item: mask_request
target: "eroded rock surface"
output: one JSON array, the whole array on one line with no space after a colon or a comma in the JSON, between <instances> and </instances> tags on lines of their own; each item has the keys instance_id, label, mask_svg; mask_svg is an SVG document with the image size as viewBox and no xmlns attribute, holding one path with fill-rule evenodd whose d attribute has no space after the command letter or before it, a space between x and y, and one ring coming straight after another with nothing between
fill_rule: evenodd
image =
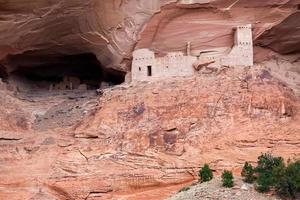
<instances>
[{"instance_id":1,"label":"eroded rock surface","mask_svg":"<svg viewBox=\"0 0 300 200\"><path fill-rule=\"evenodd\" d=\"M147 0L130 1L116 0L111 1L101 0L78 0L72 1L60 0L50 1L42 0L38 2L25 0L21 1L9 0L1 2L0 37L0 59L3 60L9 55L20 55L21 62L28 62L32 64L41 64L44 62L51 62L51 58L54 59L60 55L69 55L85 53L94 53L104 66L124 71L128 71L129 65L125 65L127 60L130 56L131 51L136 40L137 34L144 22L151 17L153 13L158 11L157 0L152 2ZM8 70L14 70L20 63L8 57L3 65L9 63ZM44 60L48 57L48 61Z\"/></svg>"},{"instance_id":2,"label":"eroded rock surface","mask_svg":"<svg viewBox=\"0 0 300 200\"><path fill-rule=\"evenodd\" d=\"M0 74L8 73L22 67L42 66L60 60L62 56L89 53L93 53L105 68L111 68L126 72L130 71L131 54L133 49L145 47L150 48L160 53L164 53L168 51L183 51L187 42L192 42L192 48L198 51L208 49L214 49L221 52L232 45L232 28L238 25L252 23L254 28L254 36L259 38L260 44L285 53L298 51L299 41L299 36L297 16L299 12L299 0L276 1L272 0L265 1L227 0L194 0L190 1L180 0L131 0L127 1L121 0L108 1L104 0L76 0L72 1L62 0L49 1L43 0L37 1L20 0L7 0L1 2L0 35L0 53L1 67ZM270 36L276 35L282 41L278 44L275 37L270 41ZM289 33L293 33L293 37L288 37ZM265 33L268 29L272 30Z\"/></svg>"},{"instance_id":3,"label":"eroded rock surface","mask_svg":"<svg viewBox=\"0 0 300 200\"><path fill-rule=\"evenodd\" d=\"M154 15L148 22L141 34L140 39L137 44L137 48L151 48L156 51L163 54L170 51L185 51L187 42L191 42L192 52L196 54L200 51L225 51L233 45L233 33L232 28L242 24L252 24L253 28L254 40L263 33L281 22L281 26L285 28L285 23L294 28L280 29L281 33L284 34L290 31L296 37L300 34L292 30L296 30L300 23L296 20L297 10L297 5L299 1L248 1L240 0L236 1L224 0L216 1L180 1L163 6L160 13ZM297 38L289 38L286 36L285 45L297 46L298 41ZM280 37L277 29L273 31L273 35ZM271 38L266 35L261 38ZM277 38L274 37L274 44Z\"/></svg>"},{"instance_id":4,"label":"eroded rock surface","mask_svg":"<svg viewBox=\"0 0 300 200\"><path fill-rule=\"evenodd\" d=\"M299 99L291 89L274 76L273 72L262 66L257 66L251 69L225 69L207 74L200 70L196 77L171 79L155 83L141 83L134 85L124 85L104 90L104 94L97 100L99 105L92 103L95 99L88 100L81 105L92 105L80 122L73 121L73 125L58 127L45 126L47 119L39 127L33 126L34 120L27 120L29 124L27 129L3 117L0 123L12 125L2 127L1 142L0 199L28 199L32 198L61 199L163 199L175 192L184 185L194 180L201 164L208 163L217 171L230 168L238 173L245 160L254 161L261 152L271 152L278 156L300 158L300 146ZM11 95L12 114L24 113L25 119L31 116L33 105L39 102L29 102L25 99L17 99ZM50 108L57 108L60 101L49 103ZM69 111L66 115L77 114Z\"/></svg>"},{"instance_id":5,"label":"eroded rock surface","mask_svg":"<svg viewBox=\"0 0 300 200\"><path fill-rule=\"evenodd\" d=\"M297 22L300 16L300 5L298 9L298 11L285 19L285 20L280 23L264 33L257 39L256 43L262 46L266 46L271 48L276 51L285 54L299 52L300 48L300 24Z\"/></svg>"},{"instance_id":6,"label":"eroded rock surface","mask_svg":"<svg viewBox=\"0 0 300 200\"><path fill-rule=\"evenodd\" d=\"M163 199L175 192L184 185L194 180L201 164L208 163L217 171L230 168L237 173L245 160L254 161L261 152L269 152L287 158L300 157L300 137L299 98L300 94L299 61L299 37L298 28L299 0L268 1L224 0L163 0L159 1L139 0L71 0L49 1L7 0L0 3L0 77L5 76L17 69L51 65L62 66L66 55L93 53L101 63L100 67L126 72L130 71L131 53L134 48L146 47L163 54L169 51L184 51L187 42L192 42L193 53L208 49L225 52L232 44L232 28L238 24L253 24L256 45L270 48L281 53L294 55L282 56L265 48L255 47L255 68L233 68L199 69L198 76L187 78L177 78L154 83L125 84L101 91L102 96L64 93L55 94L45 90L41 93L21 94L16 86L0 82L0 168L0 199L90 199Z\"/></svg>"}]
</instances>

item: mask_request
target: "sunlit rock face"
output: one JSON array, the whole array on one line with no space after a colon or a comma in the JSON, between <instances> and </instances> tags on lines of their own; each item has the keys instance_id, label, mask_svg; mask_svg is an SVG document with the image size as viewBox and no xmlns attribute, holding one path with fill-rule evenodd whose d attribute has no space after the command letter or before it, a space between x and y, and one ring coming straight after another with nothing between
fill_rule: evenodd
<instances>
[{"instance_id":1,"label":"sunlit rock face","mask_svg":"<svg viewBox=\"0 0 300 200\"><path fill-rule=\"evenodd\" d=\"M111 68L126 72L130 71L131 58L133 49L146 47L162 53L170 51L184 51L187 40L191 42L193 50L202 50L223 47L229 48L232 44L232 26L253 23L255 39L263 34L260 38L263 45L285 53L290 46L299 46L294 40L299 34L294 31L295 37L286 37L283 45L277 44L275 36L271 42L268 35L263 33L273 27L272 31L267 33L277 35L282 41L283 39L280 35L285 35L284 27L286 22L296 30L299 23L296 15L300 2L296 0L277 1L273 0L264 1L228 0L129 0L114 0L110 1L102 0L84 0L62 1L56 0L50 1L42 0L38 1L22 0L9 0L1 2L0 35L0 58L2 65L2 71L13 71L25 62L27 66L47 64L48 60L67 55L73 55L87 53L93 53L105 68ZM14 56L22 54L22 62L16 62Z\"/></svg>"},{"instance_id":2,"label":"sunlit rock face","mask_svg":"<svg viewBox=\"0 0 300 200\"><path fill-rule=\"evenodd\" d=\"M286 21L295 28L300 24L295 20L284 20L297 14L297 1L247 1L241 0L237 1L231 0L209 1L193 1L181 0L176 3L172 3L162 7L160 13L156 14L148 22L145 29L142 32L136 48L150 48L158 52L165 53L171 51L185 51L187 42L191 42L192 46L192 52L197 53L204 50L215 50L220 51L230 48L233 44L233 32L232 28L239 25L248 24L252 24L253 28L254 40L263 33L281 22L283 27ZM286 44L293 45L297 45L296 41L287 39ZM274 37L274 44L276 40ZM299 33L294 34L299 35Z\"/></svg>"},{"instance_id":3,"label":"sunlit rock face","mask_svg":"<svg viewBox=\"0 0 300 200\"><path fill-rule=\"evenodd\" d=\"M44 62L38 57L53 57L67 54L70 55L85 53L94 53L105 67L114 68L124 71L128 71L128 62L125 61L131 57L131 51L136 40L137 34L142 25L159 9L158 4L154 1L150 2L147 0L125 1L119 0L108 1L104 0L75 0L70 1L66 0L60 1L56 0L52 1L41 0L37 2L25 0L18 1L14 0L9 0L1 3L0 36L0 59L12 69L21 63L12 63L15 57L7 55L13 55L24 54L23 61L30 59L33 64Z\"/></svg>"},{"instance_id":4,"label":"sunlit rock face","mask_svg":"<svg viewBox=\"0 0 300 200\"><path fill-rule=\"evenodd\" d=\"M119 199L130 200L162 200L175 193L183 186L198 178L199 167L206 163L219 173L225 169L233 170L238 175L245 161L254 162L261 152L269 152L286 158L300 158L300 135L299 100L290 88L283 83L286 79L278 79L276 74L258 66L249 69L243 69L239 72L232 69L224 70L220 73L206 74L188 78L176 78L153 83L143 83L120 86L107 91L98 99L82 98L82 94L76 99L65 100L66 95L40 98L38 95L29 101L12 97L10 93L0 89L0 106L0 199L18 200L22 199L97 200ZM276 59L266 67L276 68ZM294 80L299 80L299 73ZM282 65L284 61L278 60Z\"/></svg>"},{"instance_id":5,"label":"sunlit rock face","mask_svg":"<svg viewBox=\"0 0 300 200\"><path fill-rule=\"evenodd\" d=\"M47 88L44 93L23 96L13 85L0 82L0 199L18 200L23 199L79 199L117 199L160 200L176 192L184 185L197 178L198 168L207 162L217 173L227 168L238 174L245 161L254 162L261 152L269 152L287 158L300 158L300 123L299 111L300 81L299 40L299 0L121 0L4 0L0 4L0 77L27 68L39 75L57 76L59 71L48 66L66 68L73 65L87 66L91 64L106 69L126 72L130 71L131 58L133 49L148 48L162 54L171 51L186 51L186 42L191 42L193 54L209 49L226 50L233 45L233 27L249 23L253 24L255 66L251 68L225 69L201 73L189 78L178 78L149 83L126 84L105 90L101 97L90 91L95 97L83 93L53 96ZM79 73L93 71L88 68L82 68Z\"/></svg>"}]
</instances>

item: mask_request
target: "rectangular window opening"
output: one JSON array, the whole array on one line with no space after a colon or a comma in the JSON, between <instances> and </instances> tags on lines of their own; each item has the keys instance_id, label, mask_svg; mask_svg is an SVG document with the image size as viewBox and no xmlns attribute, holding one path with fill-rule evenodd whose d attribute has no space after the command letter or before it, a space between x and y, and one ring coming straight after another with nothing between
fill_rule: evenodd
<instances>
[{"instance_id":1,"label":"rectangular window opening","mask_svg":"<svg viewBox=\"0 0 300 200\"><path fill-rule=\"evenodd\" d=\"M148 76L152 76L152 66L148 65L150 66L147 66L147 74Z\"/></svg>"}]
</instances>

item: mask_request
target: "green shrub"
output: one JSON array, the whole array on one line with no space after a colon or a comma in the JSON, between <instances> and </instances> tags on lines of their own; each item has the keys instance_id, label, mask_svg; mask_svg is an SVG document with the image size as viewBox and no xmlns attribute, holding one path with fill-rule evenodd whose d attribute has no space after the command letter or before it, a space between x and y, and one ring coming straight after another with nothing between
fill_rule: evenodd
<instances>
[{"instance_id":1,"label":"green shrub","mask_svg":"<svg viewBox=\"0 0 300 200\"><path fill-rule=\"evenodd\" d=\"M211 169L210 168L208 164L206 164L200 169L202 170L200 170L198 175L200 179L199 180L201 183L204 182L210 181L213 177L213 174Z\"/></svg>"},{"instance_id":2,"label":"green shrub","mask_svg":"<svg viewBox=\"0 0 300 200\"><path fill-rule=\"evenodd\" d=\"M224 171L222 174L222 184L224 187L228 187L229 188L233 187L233 182L234 184L233 179L233 175L231 171L225 170Z\"/></svg>"},{"instance_id":3,"label":"green shrub","mask_svg":"<svg viewBox=\"0 0 300 200\"><path fill-rule=\"evenodd\" d=\"M285 165L281 165L277 167L274 169L275 185L276 191L280 194L286 196L295 198L297 192L300 192L300 161L295 161L297 162L293 162L289 163L287 167Z\"/></svg>"},{"instance_id":4,"label":"green shrub","mask_svg":"<svg viewBox=\"0 0 300 200\"><path fill-rule=\"evenodd\" d=\"M283 163L283 158L281 157L275 157L270 154L266 153L267 154L263 154L258 157L258 164L256 168L256 171L259 172L272 171L275 166L278 166Z\"/></svg>"},{"instance_id":5,"label":"green shrub","mask_svg":"<svg viewBox=\"0 0 300 200\"><path fill-rule=\"evenodd\" d=\"M272 174L268 173L260 173L258 177L257 176L256 185L256 189L260 192L268 192L270 189L270 185L271 187L273 183L273 179Z\"/></svg>"},{"instance_id":6,"label":"green shrub","mask_svg":"<svg viewBox=\"0 0 300 200\"><path fill-rule=\"evenodd\" d=\"M266 192L270 190L270 187L275 185L275 182L274 169L279 166L284 165L282 157L273 157L272 155L268 154L262 154L262 155L258 157L258 164L256 168L255 167L255 172L257 172L257 181L256 179L257 190L261 192Z\"/></svg>"},{"instance_id":7,"label":"green shrub","mask_svg":"<svg viewBox=\"0 0 300 200\"><path fill-rule=\"evenodd\" d=\"M261 192L265 192L270 190L270 187L274 187L277 193L284 196L295 198L300 191L300 160L293 162L288 161L288 165L286 166L282 157L274 157L269 154L263 154L258 157L258 162L257 166L254 170L250 164L246 162L244 166L243 170L241 174L246 182L250 180L252 181L252 175L254 178L257 190ZM256 176L253 175L256 173Z\"/></svg>"},{"instance_id":8,"label":"green shrub","mask_svg":"<svg viewBox=\"0 0 300 200\"><path fill-rule=\"evenodd\" d=\"M182 188L178 191L178 193L190 190L190 186L187 186Z\"/></svg>"},{"instance_id":9,"label":"green shrub","mask_svg":"<svg viewBox=\"0 0 300 200\"><path fill-rule=\"evenodd\" d=\"M245 162L243 169L241 173L241 176L244 177L244 182L249 183L253 183L255 180L254 172L255 172L253 167L252 166L252 165L247 162Z\"/></svg>"}]
</instances>

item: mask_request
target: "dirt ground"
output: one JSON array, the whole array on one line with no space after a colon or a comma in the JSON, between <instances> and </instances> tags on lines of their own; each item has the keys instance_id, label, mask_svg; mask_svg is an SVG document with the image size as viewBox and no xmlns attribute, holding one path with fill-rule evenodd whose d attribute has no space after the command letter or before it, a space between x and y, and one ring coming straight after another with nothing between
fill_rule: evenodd
<instances>
[{"instance_id":1,"label":"dirt ground","mask_svg":"<svg viewBox=\"0 0 300 200\"><path fill-rule=\"evenodd\" d=\"M282 198L274 195L266 194L262 194L255 191L254 186L251 184L244 183L240 177L235 178L235 184L233 188L228 188L222 187L221 178L217 177L210 181L211 182L206 182L201 184L197 184L193 186L190 186L190 189L188 191L180 192L167 200L278 200Z\"/></svg>"}]
</instances>

